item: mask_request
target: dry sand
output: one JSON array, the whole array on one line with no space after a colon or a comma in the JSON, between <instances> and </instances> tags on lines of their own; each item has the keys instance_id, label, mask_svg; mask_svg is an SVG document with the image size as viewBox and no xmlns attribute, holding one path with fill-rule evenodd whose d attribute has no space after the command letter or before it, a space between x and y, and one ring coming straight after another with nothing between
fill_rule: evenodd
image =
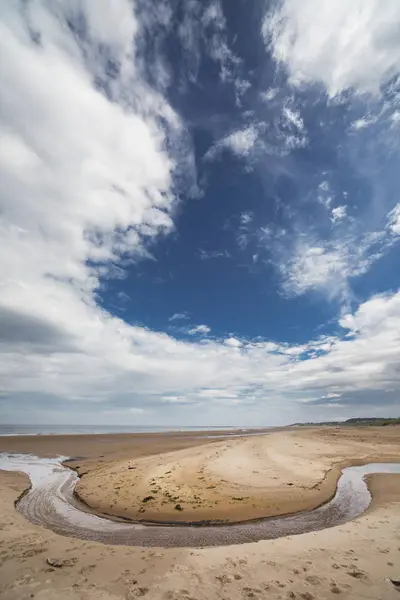
<instances>
[{"instance_id":1,"label":"dry sand","mask_svg":"<svg viewBox=\"0 0 400 600\"><path fill-rule=\"evenodd\" d=\"M350 523L324 531L252 544L209 549L148 549L109 546L62 537L31 524L14 510L13 502L27 484L27 478L19 474L0 472L0 598L7 600L34 598L38 600L133 600L140 597L146 600L211 600L276 599L323 600L337 596L347 600L396 600L400 595L387 578L400 579L400 475L375 475L368 478L373 494L373 504L367 513ZM363 444L366 460L374 450L376 460L390 448L399 450L399 428L369 429L339 430L335 434L338 446ZM326 468L321 447L327 442L332 443L332 433L325 430L308 433L303 429L299 435L303 439L313 438L321 449L321 455L312 455L319 462L316 471ZM297 469L297 457L292 458L296 465L291 467L287 455L283 465L291 476L301 472L300 479L308 483L307 471L315 472L313 467L306 468L306 455L299 452L302 469ZM229 480L245 486L248 475L232 465ZM49 557L68 561L63 567L50 567L45 560ZM213 463L213 473L221 475L217 456ZM286 432L281 439L283 452L288 441ZM240 453L241 444L233 443L235 450ZM272 455L271 468L279 460ZM336 454L329 459L334 463L337 459ZM256 470L263 466L258 460Z\"/></svg>"}]
</instances>

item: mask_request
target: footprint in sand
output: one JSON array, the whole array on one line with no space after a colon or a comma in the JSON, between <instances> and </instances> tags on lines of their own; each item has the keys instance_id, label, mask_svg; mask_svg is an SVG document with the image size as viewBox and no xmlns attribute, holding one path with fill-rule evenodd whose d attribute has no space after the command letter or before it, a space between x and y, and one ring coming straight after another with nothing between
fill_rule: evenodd
<instances>
[{"instance_id":1,"label":"footprint in sand","mask_svg":"<svg viewBox=\"0 0 400 600\"><path fill-rule=\"evenodd\" d=\"M232 582L232 580L228 575L224 574L222 575L218 575L214 578L217 580L223 585L227 584Z\"/></svg>"},{"instance_id":2,"label":"footprint in sand","mask_svg":"<svg viewBox=\"0 0 400 600\"><path fill-rule=\"evenodd\" d=\"M129 590L127 595L126 596L126 600L136 600L137 598L141 598L145 596L149 591L150 590L146 587L140 587L134 586Z\"/></svg>"},{"instance_id":3,"label":"footprint in sand","mask_svg":"<svg viewBox=\"0 0 400 600\"><path fill-rule=\"evenodd\" d=\"M347 572L347 574L355 579L360 580L364 580L368 579L368 578L367 574L363 571L357 569L353 569L353 570Z\"/></svg>"},{"instance_id":4,"label":"footprint in sand","mask_svg":"<svg viewBox=\"0 0 400 600\"><path fill-rule=\"evenodd\" d=\"M244 598L258 598L259 594L262 594L262 590L258 588L256 588L244 587L242 591Z\"/></svg>"},{"instance_id":5,"label":"footprint in sand","mask_svg":"<svg viewBox=\"0 0 400 600\"><path fill-rule=\"evenodd\" d=\"M185 590L180 590L176 591L168 591L164 594L163 598L166 600L197 600L197 599L189 595L189 591Z\"/></svg>"},{"instance_id":6,"label":"footprint in sand","mask_svg":"<svg viewBox=\"0 0 400 600\"><path fill-rule=\"evenodd\" d=\"M305 579L307 582L313 585L317 585L321 583L321 579L316 576L312 575L308 576Z\"/></svg>"}]
</instances>

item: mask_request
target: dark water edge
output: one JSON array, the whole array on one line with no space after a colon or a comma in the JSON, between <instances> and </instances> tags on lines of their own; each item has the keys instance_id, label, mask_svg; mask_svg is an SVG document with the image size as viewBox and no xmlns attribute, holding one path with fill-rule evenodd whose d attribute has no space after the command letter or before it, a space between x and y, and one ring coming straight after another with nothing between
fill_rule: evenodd
<instances>
[{"instance_id":1,"label":"dark water edge","mask_svg":"<svg viewBox=\"0 0 400 600\"><path fill-rule=\"evenodd\" d=\"M160 426L126 425L4 425L0 424L0 436L48 435L99 434L140 433L154 433L196 431L215 431L228 430L234 432L241 432L260 429L265 429L268 427L257 427L251 426L247 427L239 426L193 426L171 425Z\"/></svg>"}]
</instances>

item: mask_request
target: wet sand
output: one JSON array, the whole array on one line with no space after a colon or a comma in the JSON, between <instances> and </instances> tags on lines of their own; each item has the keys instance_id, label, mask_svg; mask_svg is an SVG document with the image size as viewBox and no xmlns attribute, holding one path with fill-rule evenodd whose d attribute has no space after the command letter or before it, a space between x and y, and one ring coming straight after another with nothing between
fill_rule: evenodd
<instances>
[{"instance_id":1,"label":"wet sand","mask_svg":"<svg viewBox=\"0 0 400 600\"><path fill-rule=\"evenodd\" d=\"M88 468L101 464L132 456L136 458L166 452L217 442L226 436L228 438L239 435L239 430L223 430L207 431L185 431L153 433L92 434L66 435L5 436L0 438L0 452L31 453L41 457L52 457L59 455L74 457L80 457L82 465ZM243 430L243 433L256 433L269 432L270 428L257 430Z\"/></svg>"}]
</instances>

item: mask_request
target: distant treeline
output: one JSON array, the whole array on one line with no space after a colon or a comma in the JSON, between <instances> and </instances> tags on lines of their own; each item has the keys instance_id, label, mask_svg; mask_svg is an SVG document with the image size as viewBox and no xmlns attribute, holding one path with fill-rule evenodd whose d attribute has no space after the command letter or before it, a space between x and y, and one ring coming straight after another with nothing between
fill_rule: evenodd
<instances>
[{"instance_id":1,"label":"distant treeline","mask_svg":"<svg viewBox=\"0 0 400 600\"><path fill-rule=\"evenodd\" d=\"M326 425L332 426L337 425L343 425L356 426L367 425L381 426L396 425L400 425L400 417L394 418L367 417L366 417L362 417L358 418L351 418L345 421L335 421L317 422L297 423L293 424L297 426Z\"/></svg>"}]
</instances>

